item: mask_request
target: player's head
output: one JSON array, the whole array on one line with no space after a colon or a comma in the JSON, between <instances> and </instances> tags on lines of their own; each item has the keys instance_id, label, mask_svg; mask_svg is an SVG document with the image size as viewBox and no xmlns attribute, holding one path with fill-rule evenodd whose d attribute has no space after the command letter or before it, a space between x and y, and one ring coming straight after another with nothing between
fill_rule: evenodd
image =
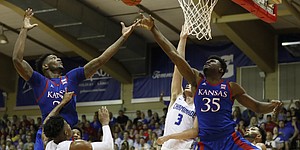
<instances>
[{"instance_id":1,"label":"player's head","mask_svg":"<svg viewBox=\"0 0 300 150\"><path fill-rule=\"evenodd\" d=\"M72 136L72 131L69 125L61 116L57 115L58 116L53 116L49 118L46 122L43 127L44 128L44 132L47 138L49 138L55 140L62 141L70 139Z\"/></svg>"},{"instance_id":2,"label":"player's head","mask_svg":"<svg viewBox=\"0 0 300 150\"><path fill-rule=\"evenodd\" d=\"M244 135L245 138L251 142L255 141L257 143L265 143L266 138L266 134L264 130L258 127L249 127L251 128L247 129Z\"/></svg>"},{"instance_id":3,"label":"player's head","mask_svg":"<svg viewBox=\"0 0 300 150\"><path fill-rule=\"evenodd\" d=\"M82 139L82 132L81 128L80 128L76 126L75 125L72 129L72 136L74 140L78 140Z\"/></svg>"},{"instance_id":4,"label":"player's head","mask_svg":"<svg viewBox=\"0 0 300 150\"><path fill-rule=\"evenodd\" d=\"M57 71L61 72L64 69L63 64L60 58L59 59L56 55L50 54L45 54L43 55L36 60L36 69L39 73L44 74L45 71L48 70L52 72L56 72Z\"/></svg>"},{"instance_id":5,"label":"player's head","mask_svg":"<svg viewBox=\"0 0 300 150\"><path fill-rule=\"evenodd\" d=\"M227 65L225 61L225 60L218 56L214 55L212 57L211 55L205 63L203 67L203 69L205 76L209 74L209 72L214 73L219 72L221 75L222 76L226 73L227 69Z\"/></svg>"}]
</instances>

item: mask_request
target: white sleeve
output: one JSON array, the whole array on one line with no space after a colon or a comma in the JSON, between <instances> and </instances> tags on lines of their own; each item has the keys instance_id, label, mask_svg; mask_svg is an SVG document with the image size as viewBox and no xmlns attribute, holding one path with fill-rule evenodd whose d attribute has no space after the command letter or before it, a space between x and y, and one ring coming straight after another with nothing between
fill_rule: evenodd
<instances>
[{"instance_id":1,"label":"white sleeve","mask_svg":"<svg viewBox=\"0 0 300 150\"><path fill-rule=\"evenodd\" d=\"M91 143L92 147L92 150L100 150L98 149L105 150L112 150L114 149L114 145L111 131L109 126L107 125L106 125L102 127L103 133L103 138L102 142L93 142Z\"/></svg>"}]
</instances>

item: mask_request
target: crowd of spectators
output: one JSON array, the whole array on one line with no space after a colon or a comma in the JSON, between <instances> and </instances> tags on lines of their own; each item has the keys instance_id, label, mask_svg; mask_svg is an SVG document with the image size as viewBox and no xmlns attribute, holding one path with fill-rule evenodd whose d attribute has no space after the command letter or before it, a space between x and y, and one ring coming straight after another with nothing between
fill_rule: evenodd
<instances>
[{"instance_id":1,"label":"crowd of spectators","mask_svg":"<svg viewBox=\"0 0 300 150\"><path fill-rule=\"evenodd\" d=\"M256 114L248 109L241 111L240 107L235 106L232 115L234 120L236 123L236 130L244 134L247 129L254 126L261 127L266 133L266 137L264 142L268 150L283 150L300 149L300 133L299 135L300 124L299 120L300 116L300 102L298 101L294 102L292 100L288 106L282 108L278 115L272 114L262 115L264 114ZM153 112L149 109L146 113L139 110L136 111L135 117L128 117L123 110L119 110L118 115L114 117L112 112L110 112L110 125L113 137L114 138L115 150L152 150L160 149L160 146L156 142L157 138L163 135L165 120L167 112L167 108L164 108L162 117L157 112ZM26 115L24 115L20 118L14 114L10 120L6 113L0 121L0 132L1 142L0 150L33 150L35 136L38 128L42 126L42 121L40 117L37 117L36 124L34 119L28 119ZM81 131L80 138L92 142L97 141L101 141L102 133L102 128L101 124L98 120L98 114L96 111L92 120L87 119L86 115L82 115L79 122L75 127ZM296 107L290 107L293 102Z\"/></svg>"},{"instance_id":2,"label":"crowd of spectators","mask_svg":"<svg viewBox=\"0 0 300 150\"><path fill-rule=\"evenodd\" d=\"M11 120L7 114L4 114L2 119L0 121L0 137L1 137L0 141L1 147L0 145L0 150L32 150L34 149L34 145L36 133L38 129L42 124L42 119L38 116L36 124L34 119L28 119L26 115L23 115L21 120L17 115L13 115Z\"/></svg>"},{"instance_id":3,"label":"crowd of spectators","mask_svg":"<svg viewBox=\"0 0 300 150\"><path fill-rule=\"evenodd\" d=\"M234 108L232 116L237 125L236 128L241 134L244 134L247 129L251 127L256 126L262 128L266 134L264 142L268 150L300 150L300 133L299 135L300 124L299 120L300 116L300 102L296 100L295 104L292 99L288 106L284 107L280 110L279 114L267 114L266 116L263 114L256 114L252 111L248 109L241 111L238 106ZM294 103L295 107L290 107Z\"/></svg>"}]
</instances>

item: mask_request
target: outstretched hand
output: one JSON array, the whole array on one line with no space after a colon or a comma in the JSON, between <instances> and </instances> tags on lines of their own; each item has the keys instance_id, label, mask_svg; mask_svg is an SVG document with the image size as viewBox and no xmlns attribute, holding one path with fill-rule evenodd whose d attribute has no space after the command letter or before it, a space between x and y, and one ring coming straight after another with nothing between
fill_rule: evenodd
<instances>
[{"instance_id":1,"label":"outstretched hand","mask_svg":"<svg viewBox=\"0 0 300 150\"><path fill-rule=\"evenodd\" d=\"M72 97L74 93L73 91L71 92L67 92L65 93L61 102L63 104L65 104L69 102Z\"/></svg>"},{"instance_id":2,"label":"outstretched hand","mask_svg":"<svg viewBox=\"0 0 300 150\"><path fill-rule=\"evenodd\" d=\"M281 109L283 105L283 103L281 101L277 100L272 100L271 103L274 107L273 112L276 116L277 115Z\"/></svg>"},{"instance_id":3,"label":"outstretched hand","mask_svg":"<svg viewBox=\"0 0 300 150\"><path fill-rule=\"evenodd\" d=\"M135 24L134 22L131 26L126 27L124 23L122 22L121 21L122 31L122 35L127 38L133 31L136 26L138 25L141 20L139 18L136 22L135 20Z\"/></svg>"},{"instance_id":4,"label":"outstretched hand","mask_svg":"<svg viewBox=\"0 0 300 150\"><path fill-rule=\"evenodd\" d=\"M108 125L110 120L109 117L109 113L107 108L105 107L107 106L102 106L98 111L98 118L99 120L102 125Z\"/></svg>"},{"instance_id":5,"label":"outstretched hand","mask_svg":"<svg viewBox=\"0 0 300 150\"><path fill-rule=\"evenodd\" d=\"M25 11L23 23L23 27L21 28L30 29L31 29L37 26L39 25L37 24L31 24L30 21L31 17L35 14L33 13L31 8L29 8Z\"/></svg>"},{"instance_id":6,"label":"outstretched hand","mask_svg":"<svg viewBox=\"0 0 300 150\"><path fill-rule=\"evenodd\" d=\"M140 27L142 27L148 30L152 30L152 29L154 26L154 20L152 16L150 14L149 17L147 17L140 13L140 16L141 20L139 24L137 25Z\"/></svg>"}]
</instances>

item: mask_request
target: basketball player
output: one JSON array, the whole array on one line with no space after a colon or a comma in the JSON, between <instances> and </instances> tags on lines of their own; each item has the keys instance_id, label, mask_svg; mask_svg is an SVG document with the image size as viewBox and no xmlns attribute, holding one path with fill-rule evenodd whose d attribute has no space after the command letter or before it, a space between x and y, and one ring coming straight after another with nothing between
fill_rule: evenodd
<instances>
[{"instance_id":1,"label":"basketball player","mask_svg":"<svg viewBox=\"0 0 300 150\"><path fill-rule=\"evenodd\" d=\"M37 24L31 24L30 20L33 15L32 9L27 9L25 13L22 27L14 48L13 55L13 63L18 73L24 80L28 82L33 89L36 99L36 100L41 110L43 121L53 108L61 101L64 94L66 90L70 91L74 91L74 95L69 103L62 109L60 113L62 117L66 120L68 124L72 127L77 124L78 120L76 109L76 95L78 95L78 84L85 79L90 77L116 53L121 45L125 42L134 29L138 22L135 23L129 27L125 27L124 23L121 22L122 28L122 34L120 38L113 44L103 53L98 57L92 60L83 67L76 68L70 71L64 76L62 76L62 72L64 68L63 64L60 58L55 55L44 55L37 60L36 65L38 72L34 71L31 67L23 58L25 43L28 30L29 30L37 26ZM41 139L41 128L37 133L34 149L37 150L43 150L43 143Z\"/></svg>"},{"instance_id":2,"label":"basketball player","mask_svg":"<svg viewBox=\"0 0 300 150\"><path fill-rule=\"evenodd\" d=\"M156 41L176 66L185 79L192 85L192 90L194 97L194 101L198 124L198 135L202 141L198 143L199 149L212 150L229 150L236 149L234 150L245 149L259 149L254 146L248 141L244 139L240 133L235 131L235 123L231 117L233 104L235 99L244 106L258 113L262 113L277 112L282 105L282 102L273 100L271 103L260 102L249 96L243 88L238 83L223 80L222 77L227 70L227 65L224 60L217 56L209 57L203 67L204 74L201 74L198 70L194 69L180 56L171 42L166 39L154 24L154 19L151 17L147 18L142 15L142 20L139 25L151 31Z\"/></svg>"},{"instance_id":3,"label":"basketball player","mask_svg":"<svg viewBox=\"0 0 300 150\"><path fill-rule=\"evenodd\" d=\"M43 124L43 128L44 138L46 137L52 140L47 143L46 144L46 150L88 150L95 149L108 150L112 150L113 148L113 140L111 132L108 123L109 125L109 115L108 111L105 106L98 110L98 118L102 125L103 135L103 141L101 142L92 142L92 143L82 140L75 140L73 141L69 139L72 137L72 131L69 124L62 117L58 115L60 111L71 99L74 93L75 92L66 92L60 104L57 105L49 114L46 118ZM45 141L46 139L42 139Z\"/></svg>"},{"instance_id":4,"label":"basketball player","mask_svg":"<svg viewBox=\"0 0 300 150\"><path fill-rule=\"evenodd\" d=\"M183 78L175 65L173 75L171 86L171 98L166 118L164 132L164 136L166 136L175 133L181 132L188 129L192 128L195 117L195 107L193 101L193 97L190 84L188 84L183 92L182 83ZM161 150L173 150L175 149L182 150L190 149L193 143L193 139L179 140L171 139L164 143L163 144ZM185 49L187 37L187 29L182 25L182 30L180 35L180 39L177 50L180 56L185 57Z\"/></svg>"},{"instance_id":5,"label":"basketball player","mask_svg":"<svg viewBox=\"0 0 300 150\"><path fill-rule=\"evenodd\" d=\"M265 131L261 128L257 127L250 127L250 128L246 130L244 137L245 138L249 141L254 145L262 150L266 150L266 147L264 143L265 143L266 139L266 135Z\"/></svg>"}]
</instances>

